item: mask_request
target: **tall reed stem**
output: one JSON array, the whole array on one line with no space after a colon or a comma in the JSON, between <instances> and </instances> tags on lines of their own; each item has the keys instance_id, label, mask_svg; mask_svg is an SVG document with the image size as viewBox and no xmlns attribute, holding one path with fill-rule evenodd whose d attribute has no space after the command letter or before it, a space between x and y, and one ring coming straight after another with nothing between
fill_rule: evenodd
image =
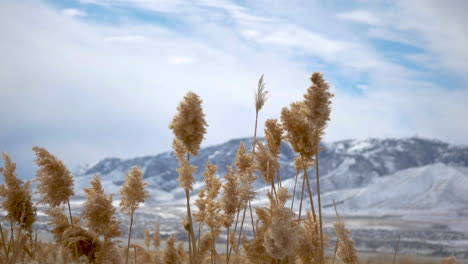
<instances>
[{"instance_id":1,"label":"tall reed stem","mask_svg":"<svg viewBox=\"0 0 468 264\"><path fill-rule=\"evenodd\" d=\"M240 207L238 211L237 209L237 213L236 220L233 233L236 234L236 232L238 224L239 217L241 209ZM230 257L232 250L233 245L230 245L228 254L227 255L227 263L229 263Z\"/></svg>"},{"instance_id":2,"label":"tall reed stem","mask_svg":"<svg viewBox=\"0 0 468 264\"><path fill-rule=\"evenodd\" d=\"M299 173L300 172L296 171L295 182L294 187L292 200L291 205L291 210L293 210L294 205L295 195L297 183Z\"/></svg>"},{"instance_id":3,"label":"tall reed stem","mask_svg":"<svg viewBox=\"0 0 468 264\"><path fill-rule=\"evenodd\" d=\"M11 244L12 256L16 255L15 254L15 241L14 236L13 219L11 215L10 217L10 234L11 232L10 237Z\"/></svg>"},{"instance_id":4,"label":"tall reed stem","mask_svg":"<svg viewBox=\"0 0 468 264\"><path fill-rule=\"evenodd\" d=\"M138 248L134 247L134 260L135 264L137 264L137 249Z\"/></svg>"},{"instance_id":5,"label":"tall reed stem","mask_svg":"<svg viewBox=\"0 0 468 264\"><path fill-rule=\"evenodd\" d=\"M398 241L397 241L394 255L393 260L393 264L397 263L396 262L396 258L399 247L400 239L400 235L398 238Z\"/></svg>"},{"instance_id":6,"label":"tall reed stem","mask_svg":"<svg viewBox=\"0 0 468 264\"><path fill-rule=\"evenodd\" d=\"M6 262L9 263L9 258L8 254L9 255L7 250L6 243L4 236L3 229L0 221L0 231L2 242L2 246L4 250L5 254Z\"/></svg>"},{"instance_id":7,"label":"tall reed stem","mask_svg":"<svg viewBox=\"0 0 468 264\"><path fill-rule=\"evenodd\" d=\"M71 208L70 203L68 198L67 201L68 206L70 221L72 229L74 227L73 222L73 221L71 213Z\"/></svg>"},{"instance_id":8,"label":"tall reed stem","mask_svg":"<svg viewBox=\"0 0 468 264\"><path fill-rule=\"evenodd\" d=\"M230 227L228 227L227 230L226 246L226 264L228 264L229 258L228 254L229 248L229 242L230 234L229 230L230 232Z\"/></svg>"},{"instance_id":9,"label":"tall reed stem","mask_svg":"<svg viewBox=\"0 0 468 264\"><path fill-rule=\"evenodd\" d=\"M324 263L324 244L323 239L322 212L321 199L320 180L319 159L319 134L317 130L315 134L316 138L315 153L316 159L315 157L316 162L315 166L316 170L316 180L318 199L319 220L320 227L321 257L321 262Z\"/></svg>"},{"instance_id":10,"label":"tall reed stem","mask_svg":"<svg viewBox=\"0 0 468 264\"><path fill-rule=\"evenodd\" d=\"M241 223L238 239L236 249L237 253L239 250L240 243L241 239L241 236L242 234L244 221L247 207L247 202L245 202L243 216Z\"/></svg>"},{"instance_id":11,"label":"tall reed stem","mask_svg":"<svg viewBox=\"0 0 468 264\"><path fill-rule=\"evenodd\" d=\"M132 209L131 215L131 219L130 223L128 239L126 256L126 262L124 263L128 264L129 253L131 236L133 222L134 212Z\"/></svg>"},{"instance_id":12,"label":"tall reed stem","mask_svg":"<svg viewBox=\"0 0 468 264\"><path fill-rule=\"evenodd\" d=\"M309 196L311 207L312 212L314 220L314 222L317 222L316 216L315 209L313 201L313 194L310 185L307 170L306 164L302 156L301 157L301 158L303 165L304 172L304 176L307 186L309 194ZM316 230L317 232L318 234L318 230Z\"/></svg>"},{"instance_id":13,"label":"tall reed stem","mask_svg":"<svg viewBox=\"0 0 468 264\"><path fill-rule=\"evenodd\" d=\"M188 248L189 252L189 260L191 264L192 262L192 250L191 235L189 231L187 231L188 244L189 250Z\"/></svg>"},{"instance_id":14,"label":"tall reed stem","mask_svg":"<svg viewBox=\"0 0 468 264\"><path fill-rule=\"evenodd\" d=\"M300 221L301 219L302 207L304 195L305 187L305 176L303 176L302 186L301 197L299 208L299 213L298 220ZM300 222L299 223L300 225Z\"/></svg>"},{"instance_id":15,"label":"tall reed stem","mask_svg":"<svg viewBox=\"0 0 468 264\"><path fill-rule=\"evenodd\" d=\"M189 233L190 231L191 239L189 235L189 243L192 243L192 250L193 262L196 264L197 262L197 257L196 253L197 251L197 247L194 233L193 228L193 224L190 207L190 196L189 191L190 190L186 189L185 190L187 205L187 214L189 222L190 228ZM190 161L190 153L188 153L187 156L187 160Z\"/></svg>"},{"instance_id":16,"label":"tall reed stem","mask_svg":"<svg viewBox=\"0 0 468 264\"><path fill-rule=\"evenodd\" d=\"M190 229L188 230L189 234L189 243L193 244L192 245L192 255L194 263L197 263L196 256L197 249L194 237L193 226L190 207L190 197L188 189L185 189L187 206L187 214L189 222L189 227Z\"/></svg>"}]
</instances>

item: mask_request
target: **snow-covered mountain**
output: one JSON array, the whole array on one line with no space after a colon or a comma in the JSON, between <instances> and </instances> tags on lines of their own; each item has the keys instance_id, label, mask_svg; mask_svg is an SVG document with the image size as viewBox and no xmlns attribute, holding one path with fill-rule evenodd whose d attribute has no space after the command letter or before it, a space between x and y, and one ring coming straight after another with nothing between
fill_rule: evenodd
<instances>
[{"instance_id":1,"label":"snow-covered mountain","mask_svg":"<svg viewBox=\"0 0 468 264\"><path fill-rule=\"evenodd\" d=\"M372 210L381 209L404 210L440 210L457 214L465 214L468 210L468 147L455 146L439 141L417 138L393 139L373 139L347 140L323 144L320 156L321 184L324 208L331 207L332 200L336 201L342 210ZM184 195L178 187L177 172L178 163L171 151L157 155L124 160L117 158L109 158L101 160L94 165L82 168L75 179L76 193L81 194L83 187L87 187L93 175L99 173L103 180L107 192L117 193L124 180L124 175L133 166L140 166L145 173L144 178L148 183L154 200L172 200L180 198ZM199 155L190 160L198 168L195 177L201 183L205 164L208 160L217 166L220 177L226 172L226 167L233 163L240 143L244 142L250 150L253 138L234 139L222 144L201 149ZM281 175L285 185L292 189L295 175L294 162L295 154L287 143L283 143L280 157ZM264 184L260 178L256 183L261 195ZM313 167L309 172L313 181L315 171Z\"/></svg>"}]
</instances>

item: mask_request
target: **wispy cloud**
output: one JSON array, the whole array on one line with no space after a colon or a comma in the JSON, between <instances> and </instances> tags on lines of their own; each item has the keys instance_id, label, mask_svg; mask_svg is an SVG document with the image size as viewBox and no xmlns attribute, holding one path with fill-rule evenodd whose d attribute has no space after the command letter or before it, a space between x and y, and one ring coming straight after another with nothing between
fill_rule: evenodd
<instances>
[{"instance_id":1,"label":"wispy cloud","mask_svg":"<svg viewBox=\"0 0 468 264\"><path fill-rule=\"evenodd\" d=\"M72 17L81 17L86 16L86 13L83 11L78 9L70 8L65 8L67 9L63 9L62 12L64 15Z\"/></svg>"},{"instance_id":2,"label":"wispy cloud","mask_svg":"<svg viewBox=\"0 0 468 264\"><path fill-rule=\"evenodd\" d=\"M172 57L168 59L168 62L171 64L189 64L193 63L193 58L189 57L179 56L175 57Z\"/></svg>"},{"instance_id":3,"label":"wispy cloud","mask_svg":"<svg viewBox=\"0 0 468 264\"><path fill-rule=\"evenodd\" d=\"M362 10L356 10L354 11L337 14L336 17L340 19L359 23L371 25L380 25L381 21L373 14L368 11Z\"/></svg>"}]
</instances>

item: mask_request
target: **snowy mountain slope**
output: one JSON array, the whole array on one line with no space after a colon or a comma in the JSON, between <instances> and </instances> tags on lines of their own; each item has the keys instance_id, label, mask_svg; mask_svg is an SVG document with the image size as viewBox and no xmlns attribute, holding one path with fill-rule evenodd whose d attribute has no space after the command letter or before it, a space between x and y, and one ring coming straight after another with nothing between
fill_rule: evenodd
<instances>
[{"instance_id":1,"label":"snowy mountain slope","mask_svg":"<svg viewBox=\"0 0 468 264\"><path fill-rule=\"evenodd\" d=\"M415 209L428 210L434 208L460 208L459 202L466 201L463 190L468 190L468 184L466 179L468 163L468 147L453 146L443 142L418 138L409 138L405 139L381 139L347 140L324 144L320 157L321 183L325 206L331 206L331 199L334 199L346 209L386 208L391 209ZM93 175L97 173L101 174L107 192L118 193L126 172L133 166L140 166L145 173L144 178L148 182L154 201L171 201L183 198L183 193L178 186L176 169L179 164L172 153L167 152L154 156L149 156L125 160L114 158L105 159L81 171L75 179L76 192L81 195L83 187L87 187ZM220 178L226 171L226 167L234 162L239 144L243 141L250 150L252 138L245 139L234 139L222 144L201 149L199 155L191 159L192 163L198 167L195 177L198 182L202 181L201 175L208 160L217 166ZM294 161L295 154L287 143L283 143L280 159L281 167L281 175L285 186L293 190L295 176ZM263 180L259 179L256 185L260 196L264 196ZM314 175L315 171L313 167L309 172L311 182L315 182ZM456 202L454 206L450 203L453 199ZM203 186L199 182L195 188Z\"/></svg>"},{"instance_id":2,"label":"snowy mountain slope","mask_svg":"<svg viewBox=\"0 0 468 264\"><path fill-rule=\"evenodd\" d=\"M449 213L454 215L461 214L468 211L468 168L437 163L424 166L402 170L393 174L378 178L374 178L371 183L364 187L327 192L322 196L322 200L325 207L331 207L333 199L337 203L340 211L368 211L378 215L379 212L388 213L388 211L409 210L420 212L425 211L432 214Z\"/></svg>"}]
</instances>

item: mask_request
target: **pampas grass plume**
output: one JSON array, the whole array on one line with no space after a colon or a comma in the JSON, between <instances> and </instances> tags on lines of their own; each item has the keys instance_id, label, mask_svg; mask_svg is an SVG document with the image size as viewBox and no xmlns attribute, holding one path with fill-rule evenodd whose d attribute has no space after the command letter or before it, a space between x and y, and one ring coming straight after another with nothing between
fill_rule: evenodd
<instances>
[{"instance_id":1,"label":"pampas grass plume","mask_svg":"<svg viewBox=\"0 0 468 264\"><path fill-rule=\"evenodd\" d=\"M253 173L255 169L253 156L247 153L244 143L241 143L238 150L235 163L237 173L239 177L241 185L240 190L240 195L241 201L253 200L255 194L252 190L253 184L256 180L254 173Z\"/></svg>"},{"instance_id":2,"label":"pampas grass plume","mask_svg":"<svg viewBox=\"0 0 468 264\"><path fill-rule=\"evenodd\" d=\"M240 206L239 191L239 182L237 178L234 173L233 169L230 165L227 172L224 177L226 181L223 186L224 191L224 195L221 199L221 205L224 212L225 217L223 223L224 227L229 228L232 224L234 220L234 216Z\"/></svg>"},{"instance_id":3,"label":"pampas grass plume","mask_svg":"<svg viewBox=\"0 0 468 264\"><path fill-rule=\"evenodd\" d=\"M283 131L282 127L280 123L278 123L277 119L267 119L265 123L265 136L269 151L270 151L271 155L275 157L276 159L279 155L280 151L281 142L283 138Z\"/></svg>"},{"instance_id":4,"label":"pampas grass plume","mask_svg":"<svg viewBox=\"0 0 468 264\"><path fill-rule=\"evenodd\" d=\"M87 199L83 205L83 216L87 221L87 227L98 235L102 235L106 238L116 237L120 235L120 220L114 216L116 209L112 204L112 195L107 196L104 192L99 175L95 175L91 182L91 187L83 189L87 195Z\"/></svg>"},{"instance_id":5,"label":"pampas grass plume","mask_svg":"<svg viewBox=\"0 0 468 264\"><path fill-rule=\"evenodd\" d=\"M144 243L147 249L149 249L151 240L151 238L149 230L145 229L144 230Z\"/></svg>"},{"instance_id":6,"label":"pampas grass plume","mask_svg":"<svg viewBox=\"0 0 468 264\"><path fill-rule=\"evenodd\" d=\"M264 105L267 99L267 96L268 92L265 88L265 84L263 81L264 74L263 76L263 73L258 82L258 86L256 91L255 94L255 104L257 116L259 112Z\"/></svg>"},{"instance_id":7,"label":"pampas grass plume","mask_svg":"<svg viewBox=\"0 0 468 264\"><path fill-rule=\"evenodd\" d=\"M171 235L167 240L166 243L166 247L164 251L164 258L163 256L164 262L166 264L178 264L182 263L182 260L178 252L175 247L176 239L175 235Z\"/></svg>"},{"instance_id":8,"label":"pampas grass plume","mask_svg":"<svg viewBox=\"0 0 468 264\"><path fill-rule=\"evenodd\" d=\"M158 249L160 246L161 241L160 230L160 224L157 224L156 227L153 237L153 244L156 249Z\"/></svg>"},{"instance_id":9,"label":"pampas grass plume","mask_svg":"<svg viewBox=\"0 0 468 264\"><path fill-rule=\"evenodd\" d=\"M286 188L280 188L278 192L281 193L281 199L280 204L272 204L271 217L271 223L264 235L264 247L273 259L283 259L294 254L298 244L297 234L298 228L297 224L293 220L295 213L291 210L283 205L290 196ZM275 202L272 198L270 202ZM277 200L280 200L279 196Z\"/></svg>"},{"instance_id":10,"label":"pampas grass plume","mask_svg":"<svg viewBox=\"0 0 468 264\"><path fill-rule=\"evenodd\" d=\"M276 158L274 158L265 146L259 141L257 141L256 144L257 145L257 149L255 153L254 154L255 160L255 164L257 169L260 173L267 184L271 184L274 181L277 169L278 167L279 169L279 164Z\"/></svg>"},{"instance_id":11,"label":"pampas grass plume","mask_svg":"<svg viewBox=\"0 0 468 264\"><path fill-rule=\"evenodd\" d=\"M346 227L342 221L339 221L334 224L334 228L336 233L339 240L337 252L338 257L346 264L358 264L359 260L355 246L354 242L350 236L351 233Z\"/></svg>"},{"instance_id":12,"label":"pampas grass plume","mask_svg":"<svg viewBox=\"0 0 468 264\"><path fill-rule=\"evenodd\" d=\"M177 170L179 174L178 181L179 179L180 185L181 187L187 190L192 190L193 188L193 184L195 181L193 175L196 171L197 167L190 164L190 162L186 159L184 155L189 152L187 152L187 150L180 140L176 139L174 139L173 144L174 151L176 156L178 159L180 166Z\"/></svg>"},{"instance_id":13,"label":"pampas grass plume","mask_svg":"<svg viewBox=\"0 0 468 264\"><path fill-rule=\"evenodd\" d=\"M169 127L173 132L177 139L180 140L189 152L194 155L198 155L200 144L203 139L206 132L206 127L208 126L205 120L203 110L201 105L202 101L198 95L192 92L188 92L177 108L178 112L174 117Z\"/></svg>"},{"instance_id":14,"label":"pampas grass plume","mask_svg":"<svg viewBox=\"0 0 468 264\"><path fill-rule=\"evenodd\" d=\"M3 153L4 167L0 168L0 172L4 177L4 184L0 185L0 196L4 198L1 206L6 210L11 221L19 223L21 227L31 233L32 226L35 221L36 213L36 209L32 203L32 198L29 180L25 183L21 180L17 178L16 171L16 164L12 162L10 157L7 153Z\"/></svg>"},{"instance_id":15,"label":"pampas grass plume","mask_svg":"<svg viewBox=\"0 0 468 264\"><path fill-rule=\"evenodd\" d=\"M38 182L39 180L38 191L42 194L42 198L41 202L47 203L52 207L56 207L68 201L69 197L74 195L73 186L73 177L70 172L63 163L63 162L43 148L37 146L32 148L35 151L37 159L35 161L40 168L36 174Z\"/></svg>"},{"instance_id":16,"label":"pampas grass plume","mask_svg":"<svg viewBox=\"0 0 468 264\"><path fill-rule=\"evenodd\" d=\"M441 260L440 263L441 264L457 264L458 262L455 256L451 256L447 257Z\"/></svg>"},{"instance_id":17,"label":"pampas grass plume","mask_svg":"<svg viewBox=\"0 0 468 264\"><path fill-rule=\"evenodd\" d=\"M315 142L306 116L307 110L306 106L304 102L295 102L290 105L290 108L283 108L281 114L281 118L283 127L287 132L286 139L292 146L295 152L300 154L305 158L310 159L315 153Z\"/></svg>"},{"instance_id":18,"label":"pampas grass plume","mask_svg":"<svg viewBox=\"0 0 468 264\"><path fill-rule=\"evenodd\" d=\"M146 189L147 183L143 181L143 171L139 167L135 166L125 175L125 182L120 191L121 195L121 200L120 205L123 212L127 214L131 214L138 208L139 204L144 202L146 198L151 197Z\"/></svg>"},{"instance_id":19,"label":"pampas grass plume","mask_svg":"<svg viewBox=\"0 0 468 264\"><path fill-rule=\"evenodd\" d=\"M314 72L311 77L312 85L308 88L307 92L304 96L304 101L306 105L308 110L307 115L308 120L312 123L314 129L322 129L326 126L326 122L330 120L330 114L331 110L330 106L331 102L330 100L334 95L329 92L329 84L325 80L322 73Z\"/></svg>"}]
</instances>

